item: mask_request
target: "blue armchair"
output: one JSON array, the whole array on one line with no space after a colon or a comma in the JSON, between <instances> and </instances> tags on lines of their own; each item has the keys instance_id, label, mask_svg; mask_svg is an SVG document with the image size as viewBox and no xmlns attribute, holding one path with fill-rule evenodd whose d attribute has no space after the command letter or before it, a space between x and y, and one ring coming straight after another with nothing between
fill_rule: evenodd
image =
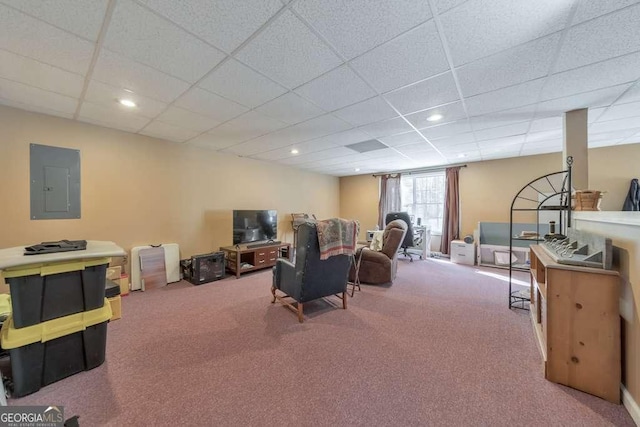
<instances>
[{"instance_id":1,"label":"blue armchair","mask_svg":"<svg viewBox=\"0 0 640 427\"><path fill-rule=\"evenodd\" d=\"M295 264L285 259L278 259L273 270L273 282L271 291L273 295L272 303L278 300L297 314L299 322L303 323L303 306L305 302L331 295L335 295L342 299L343 309L347 308L346 294L348 275L351 264L351 257L347 255L336 255L324 260L320 260L320 252L317 233L316 224L307 222L300 225L298 229L295 258Z\"/></svg>"}]
</instances>

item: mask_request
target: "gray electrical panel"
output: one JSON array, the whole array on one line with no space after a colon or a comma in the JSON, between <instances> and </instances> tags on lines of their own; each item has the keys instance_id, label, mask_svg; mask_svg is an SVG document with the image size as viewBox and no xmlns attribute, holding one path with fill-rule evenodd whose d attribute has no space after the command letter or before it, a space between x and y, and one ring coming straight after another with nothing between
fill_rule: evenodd
<instances>
[{"instance_id":1,"label":"gray electrical panel","mask_svg":"<svg viewBox=\"0 0 640 427\"><path fill-rule=\"evenodd\" d=\"M80 151L76 149L71 149L34 144L30 144L30 186L31 220L44 219L77 219L81 217L80 183Z\"/></svg>"}]
</instances>

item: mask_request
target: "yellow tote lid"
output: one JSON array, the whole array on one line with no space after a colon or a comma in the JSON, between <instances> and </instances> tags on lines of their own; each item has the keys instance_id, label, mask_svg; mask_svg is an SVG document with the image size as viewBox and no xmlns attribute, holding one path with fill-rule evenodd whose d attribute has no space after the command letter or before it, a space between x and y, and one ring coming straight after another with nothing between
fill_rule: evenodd
<instances>
[{"instance_id":1,"label":"yellow tote lid","mask_svg":"<svg viewBox=\"0 0 640 427\"><path fill-rule=\"evenodd\" d=\"M0 315L7 315L11 314L12 310L10 295L11 294L0 294Z\"/></svg>"},{"instance_id":2,"label":"yellow tote lid","mask_svg":"<svg viewBox=\"0 0 640 427\"><path fill-rule=\"evenodd\" d=\"M0 338L2 349L12 349L38 342L44 342L48 341L77 332L83 331L88 327L107 321L112 317L111 306L105 297L105 303L102 308L74 314L55 319L50 320L34 325L17 329L14 327L13 320L11 316L5 321L0 332Z\"/></svg>"}]
</instances>

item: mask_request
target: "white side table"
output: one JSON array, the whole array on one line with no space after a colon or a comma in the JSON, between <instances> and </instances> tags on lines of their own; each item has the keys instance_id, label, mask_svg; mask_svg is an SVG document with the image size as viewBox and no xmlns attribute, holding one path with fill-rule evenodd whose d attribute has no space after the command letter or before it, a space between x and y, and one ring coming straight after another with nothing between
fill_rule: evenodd
<instances>
[{"instance_id":1,"label":"white side table","mask_svg":"<svg viewBox=\"0 0 640 427\"><path fill-rule=\"evenodd\" d=\"M474 243L466 243L462 240L452 240L450 246L450 258L451 262L460 264L473 265L475 264L475 247Z\"/></svg>"}]
</instances>

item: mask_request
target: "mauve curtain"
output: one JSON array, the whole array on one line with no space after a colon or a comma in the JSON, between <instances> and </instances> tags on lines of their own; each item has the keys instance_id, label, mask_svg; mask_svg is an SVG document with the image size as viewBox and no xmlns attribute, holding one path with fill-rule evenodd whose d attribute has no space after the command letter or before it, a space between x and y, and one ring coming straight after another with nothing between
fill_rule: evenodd
<instances>
[{"instance_id":1,"label":"mauve curtain","mask_svg":"<svg viewBox=\"0 0 640 427\"><path fill-rule=\"evenodd\" d=\"M448 254L450 242L459 238L459 173L460 167L446 168L445 200L444 202L443 227L440 251L444 254Z\"/></svg>"},{"instance_id":2,"label":"mauve curtain","mask_svg":"<svg viewBox=\"0 0 640 427\"><path fill-rule=\"evenodd\" d=\"M378 225L381 230L385 227L384 223L386 214L389 212L396 212L401 210L401 190L400 186L401 180L401 174L388 175L381 175L380 196L378 210L379 217L378 218Z\"/></svg>"}]
</instances>

